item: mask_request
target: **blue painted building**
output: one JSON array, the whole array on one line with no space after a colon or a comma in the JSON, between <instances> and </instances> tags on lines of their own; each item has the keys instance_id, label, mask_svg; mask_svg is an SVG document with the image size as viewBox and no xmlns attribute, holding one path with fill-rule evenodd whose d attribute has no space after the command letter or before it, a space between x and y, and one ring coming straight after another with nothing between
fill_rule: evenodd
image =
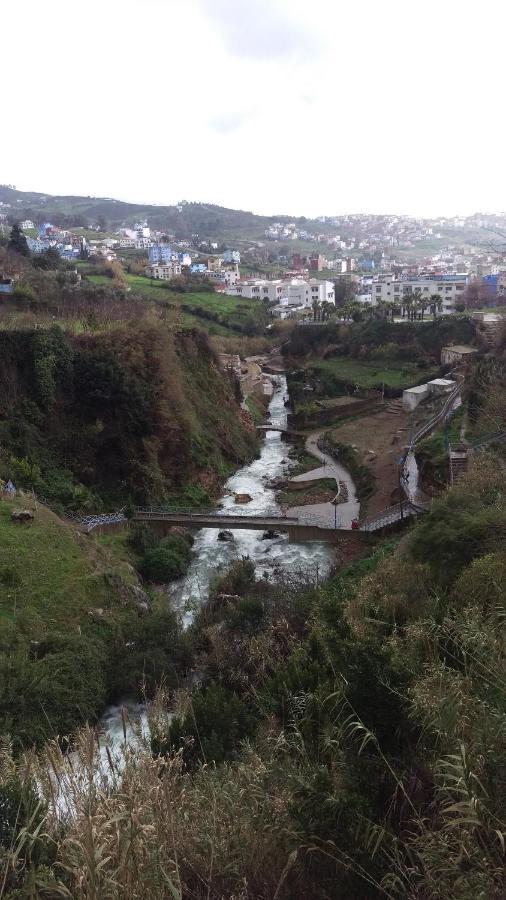
<instances>
[{"instance_id":1,"label":"blue painted building","mask_svg":"<svg viewBox=\"0 0 506 900\"><path fill-rule=\"evenodd\" d=\"M14 283L12 278L0 277L0 294L11 294L13 291Z\"/></svg>"},{"instance_id":2,"label":"blue painted building","mask_svg":"<svg viewBox=\"0 0 506 900\"><path fill-rule=\"evenodd\" d=\"M190 272L193 274L201 274L206 272L207 268L205 264L203 263L193 263L190 267Z\"/></svg>"},{"instance_id":3,"label":"blue painted building","mask_svg":"<svg viewBox=\"0 0 506 900\"><path fill-rule=\"evenodd\" d=\"M485 275L482 279L484 285L486 286L491 297L495 297L498 292L498 275Z\"/></svg>"},{"instance_id":4,"label":"blue painted building","mask_svg":"<svg viewBox=\"0 0 506 900\"><path fill-rule=\"evenodd\" d=\"M150 264L166 264L172 261L176 256L169 244L159 243L161 244L155 244L148 248L148 253Z\"/></svg>"}]
</instances>

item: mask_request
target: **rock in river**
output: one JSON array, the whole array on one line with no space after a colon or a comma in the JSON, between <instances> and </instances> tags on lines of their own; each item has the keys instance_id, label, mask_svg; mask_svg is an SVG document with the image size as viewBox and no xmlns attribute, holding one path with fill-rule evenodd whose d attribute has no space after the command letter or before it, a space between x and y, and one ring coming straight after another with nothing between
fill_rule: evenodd
<instances>
[{"instance_id":1,"label":"rock in river","mask_svg":"<svg viewBox=\"0 0 506 900\"><path fill-rule=\"evenodd\" d=\"M245 493L237 493L234 495L235 503L238 504L244 504L249 503L252 499L252 498L249 494Z\"/></svg>"},{"instance_id":2,"label":"rock in river","mask_svg":"<svg viewBox=\"0 0 506 900\"><path fill-rule=\"evenodd\" d=\"M218 534L218 540L226 542L229 541L233 541L234 537L232 532L228 530L221 530Z\"/></svg>"}]
</instances>

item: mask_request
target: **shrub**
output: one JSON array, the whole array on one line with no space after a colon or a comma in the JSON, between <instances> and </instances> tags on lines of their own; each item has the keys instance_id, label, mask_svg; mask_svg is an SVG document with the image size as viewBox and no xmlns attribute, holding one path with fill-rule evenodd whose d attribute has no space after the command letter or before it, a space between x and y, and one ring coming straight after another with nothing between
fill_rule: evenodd
<instances>
[{"instance_id":1,"label":"shrub","mask_svg":"<svg viewBox=\"0 0 506 900\"><path fill-rule=\"evenodd\" d=\"M143 557L140 564L140 571L143 577L147 580L156 583L166 583L182 576L186 572L187 564L184 559L173 549L169 546L159 545L146 552Z\"/></svg>"},{"instance_id":2,"label":"shrub","mask_svg":"<svg viewBox=\"0 0 506 900\"><path fill-rule=\"evenodd\" d=\"M191 769L199 763L218 764L236 755L240 748L240 742L253 734L256 726L256 719L246 703L234 692L218 684L211 683L208 687L191 695L189 708L186 715L173 719L165 737L156 737L152 743L153 753L162 755L183 748L183 759Z\"/></svg>"}]
</instances>

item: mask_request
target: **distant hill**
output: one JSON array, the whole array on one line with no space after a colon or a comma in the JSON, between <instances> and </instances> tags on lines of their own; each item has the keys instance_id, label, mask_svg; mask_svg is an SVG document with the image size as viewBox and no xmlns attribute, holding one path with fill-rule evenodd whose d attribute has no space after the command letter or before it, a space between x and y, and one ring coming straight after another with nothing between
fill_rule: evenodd
<instances>
[{"instance_id":1,"label":"distant hill","mask_svg":"<svg viewBox=\"0 0 506 900\"><path fill-rule=\"evenodd\" d=\"M0 185L0 202L11 205L5 211L11 219L30 218L36 222L48 220L59 226L75 227L95 224L101 216L106 222L109 229L132 225L139 220L147 220L149 225L156 229L163 229L185 238L197 233L201 238L228 239L262 238L266 227L274 222L287 222L306 223L324 231L326 226L303 217L277 216L260 216L248 211L229 209L215 205L194 202L171 206L144 205L125 202L109 198L70 196L56 196L35 192L24 192L5 185Z\"/></svg>"}]
</instances>

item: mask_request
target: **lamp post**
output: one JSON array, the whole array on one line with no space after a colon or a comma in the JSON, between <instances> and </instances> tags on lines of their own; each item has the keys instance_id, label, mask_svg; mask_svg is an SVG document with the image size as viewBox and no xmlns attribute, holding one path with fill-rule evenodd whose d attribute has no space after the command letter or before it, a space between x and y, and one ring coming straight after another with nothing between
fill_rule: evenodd
<instances>
[{"instance_id":1,"label":"lamp post","mask_svg":"<svg viewBox=\"0 0 506 900\"><path fill-rule=\"evenodd\" d=\"M337 498L335 498L331 501L334 506L334 527L336 531L337 529Z\"/></svg>"}]
</instances>

